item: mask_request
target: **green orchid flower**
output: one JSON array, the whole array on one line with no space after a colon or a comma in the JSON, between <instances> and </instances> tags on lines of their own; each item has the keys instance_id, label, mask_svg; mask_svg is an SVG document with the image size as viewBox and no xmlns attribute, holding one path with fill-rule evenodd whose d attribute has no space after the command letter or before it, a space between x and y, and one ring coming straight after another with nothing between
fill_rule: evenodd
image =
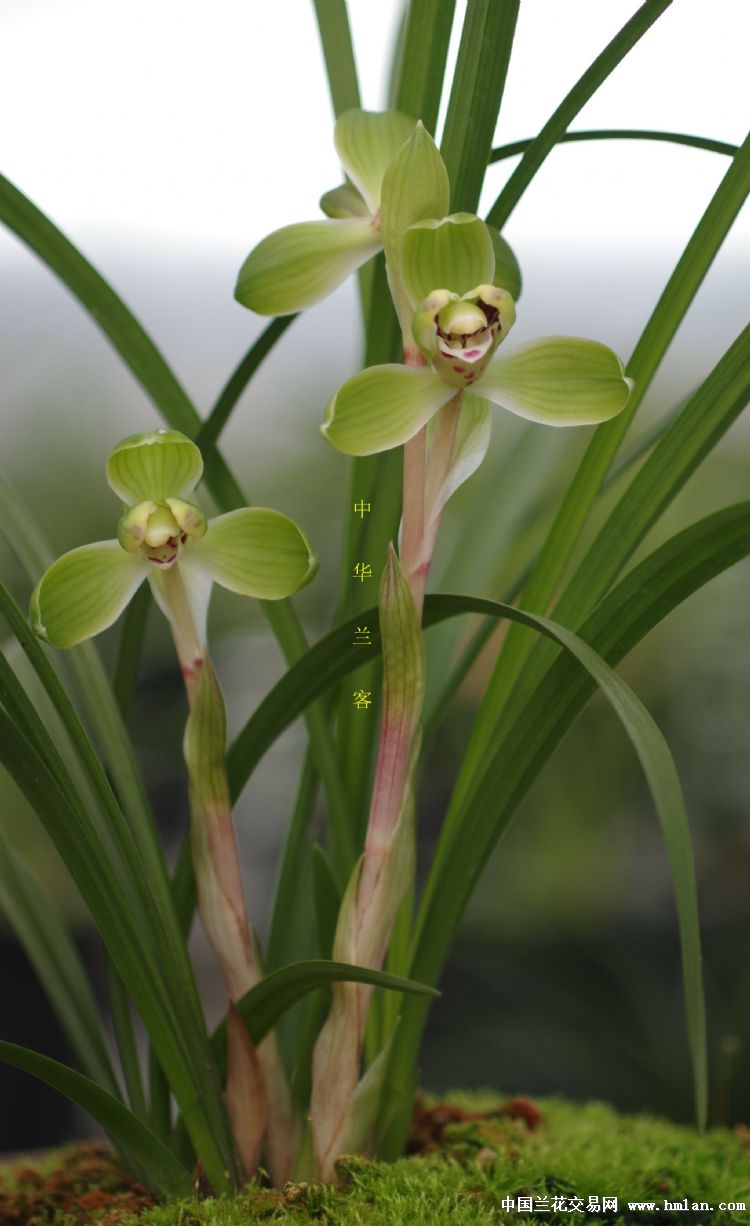
<instances>
[{"instance_id":1,"label":"green orchid flower","mask_svg":"<svg viewBox=\"0 0 750 1226\"><path fill-rule=\"evenodd\" d=\"M160 607L170 620L182 661L204 653L209 598L213 582L242 595L271 600L287 597L310 581L318 565L307 539L294 522L279 512L263 508L244 508L207 520L201 509L187 500L201 478L204 464L198 447L181 432L162 430L127 437L117 445L107 461L107 483L125 505L118 527L118 538L77 547L56 560L43 575L32 594L30 613L35 633L52 644L66 649L108 628L115 621L143 582L147 580Z\"/></svg>"},{"instance_id":2,"label":"green orchid flower","mask_svg":"<svg viewBox=\"0 0 750 1226\"><path fill-rule=\"evenodd\" d=\"M320 431L335 448L349 455L367 455L398 447L414 437L460 391L471 390L474 402L495 404L529 420L553 426L587 425L607 421L625 408L632 386L618 357L602 343L578 338L552 337L528 343L506 356L495 353L515 323L515 304L509 291L495 283L495 246L489 229L477 216L458 214L435 221L423 220L406 229L401 246L401 276L407 301L418 304L411 323L415 349L406 352L407 365L389 364L367 368L346 382L330 402Z\"/></svg>"},{"instance_id":3,"label":"green orchid flower","mask_svg":"<svg viewBox=\"0 0 750 1226\"><path fill-rule=\"evenodd\" d=\"M293 224L279 229L262 240L247 257L238 276L234 297L244 306L262 315L285 315L310 307L331 293L345 279L387 245L388 217L382 225L381 205L392 214L398 214L404 201L404 183L395 182L392 202L383 202L383 183L397 155L417 132L434 147L432 140L416 120L397 111L374 112L352 109L339 116L334 129L334 144L349 181L323 195L319 204L327 219ZM517 297L520 290L520 271L512 251L498 233L489 226L497 255L498 281ZM429 174L423 176L429 186Z\"/></svg>"},{"instance_id":4,"label":"green orchid flower","mask_svg":"<svg viewBox=\"0 0 750 1226\"><path fill-rule=\"evenodd\" d=\"M397 111L375 113L352 109L339 116L334 129L334 143L349 182L325 194L319 203L327 219L289 225L270 234L253 249L240 270L234 297L243 305L262 315L284 315L304 309L318 302L382 249L380 226L381 186L388 163L414 130L415 120Z\"/></svg>"}]
</instances>

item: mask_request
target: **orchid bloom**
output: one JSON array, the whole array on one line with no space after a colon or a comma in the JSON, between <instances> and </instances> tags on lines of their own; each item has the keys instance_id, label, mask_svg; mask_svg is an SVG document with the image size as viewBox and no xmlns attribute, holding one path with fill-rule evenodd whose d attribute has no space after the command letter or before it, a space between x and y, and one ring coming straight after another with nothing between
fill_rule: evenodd
<instances>
[{"instance_id":1,"label":"orchid bloom","mask_svg":"<svg viewBox=\"0 0 750 1226\"><path fill-rule=\"evenodd\" d=\"M305 309L320 301L384 247L381 210L388 211L389 201L383 201L383 182L395 156L421 126L412 118L395 110L378 113L352 109L339 116L334 129L334 144L349 181L323 195L319 204L328 219L291 224L269 234L252 250L240 270L234 296L244 306L262 315L285 315ZM499 281L517 296L520 286L520 272L513 253L495 229L488 227L496 250Z\"/></svg>"},{"instance_id":2,"label":"orchid bloom","mask_svg":"<svg viewBox=\"0 0 750 1226\"><path fill-rule=\"evenodd\" d=\"M408 365L390 364L367 368L346 382L330 402L320 431L336 449L351 455L368 455L400 446L416 435L459 391L471 391L473 400L493 403L529 420L553 426L586 425L610 420L625 407L633 384L625 377L620 359L602 343L578 338L552 337L531 342L504 356L496 352L515 322L515 302L507 290L494 284L495 255L492 237L481 219L465 213L433 221L423 220L406 229L401 248L401 274L410 303L416 307L412 321L413 350Z\"/></svg>"},{"instance_id":3,"label":"orchid bloom","mask_svg":"<svg viewBox=\"0 0 750 1226\"><path fill-rule=\"evenodd\" d=\"M306 584L315 574L316 562L307 538L290 519L276 511L260 508L244 508L207 520L201 509L187 500L202 477L203 461L197 445L180 432L161 429L124 438L115 448L107 462L107 483L125 505L118 527L118 538L77 547L56 560L39 580L31 599L31 618L35 633L57 647L70 647L108 628L119 616L142 583L148 579L157 602L171 622L183 666L204 652L208 603L213 582L240 594L265 599L282 599Z\"/></svg>"}]
</instances>

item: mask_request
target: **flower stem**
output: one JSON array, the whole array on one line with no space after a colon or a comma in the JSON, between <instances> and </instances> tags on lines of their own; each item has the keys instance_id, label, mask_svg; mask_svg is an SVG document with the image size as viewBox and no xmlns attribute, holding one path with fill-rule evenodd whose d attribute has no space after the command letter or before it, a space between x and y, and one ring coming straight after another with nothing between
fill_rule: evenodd
<instances>
[{"instance_id":1,"label":"flower stem","mask_svg":"<svg viewBox=\"0 0 750 1226\"><path fill-rule=\"evenodd\" d=\"M240 1158L248 1177L257 1169L262 1142L271 1177L280 1186L291 1178L299 1142L299 1125L275 1036L271 1034L255 1049L235 1004L262 979L262 970L247 917L239 853L233 821L226 767L226 718L223 698L211 661L197 631L182 573L178 565L158 574L158 593L169 617L190 708L183 748L188 769L191 824L191 845L202 926L220 964L230 1001L227 1025L227 1105Z\"/></svg>"},{"instance_id":2,"label":"flower stem","mask_svg":"<svg viewBox=\"0 0 750 1226\"><path fill-rule=\"evenodd\" d=\"M380 589L380 618L383 653L383 688L380 739L364 852L356 866L339 915L333 957L375 969L382 965L401 905L413 883L415 863L415 822L412 779L421 741L421 718L424 693L424 652L420 627L426 584L445 499L444 488L454 456L463 392L459 391L440 411L429 444L426 426L405 444L400 565L391 548ZM334 989L332 1009L320 1033L314 1054L311 1120L319 1177L335 1179L335 1160L342 1152L365 1145L370 1124L360 1091L360 1064L372 988L361 984L340 984ZM424 366L424 358L411 344L404 344L405 365Z\"/></svg>"}]
</instances>

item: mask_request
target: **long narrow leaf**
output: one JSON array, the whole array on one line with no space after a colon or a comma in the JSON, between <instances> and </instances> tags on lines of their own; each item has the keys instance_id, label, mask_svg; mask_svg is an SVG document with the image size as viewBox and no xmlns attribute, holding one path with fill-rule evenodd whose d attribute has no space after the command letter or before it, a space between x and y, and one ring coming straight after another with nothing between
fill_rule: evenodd
<instances>
[{"instance_id":1,"label":"long narrow leaf","mask_svg":"<svg viewBox=\"0 0 750 1226\"><path fill-rule=\"evenodd\" d=\"M445 69L455 11L455 0L441 0L440 4L432 0L411 0L406 11L406 22L400 59L400 68L394 100L395 108L422 121L427 130L434 134L442 94Z\"/></svg>"},{"instance_id":2,"label":"long narrow leaf","mask_svg":"<svg viewBox=\"0 0 750 1226\"><path fill-rule=\"evenodd\" d=\"M359 107L360 99L358 82L347 9L346 0L313 0L324 57L333 107L336 116L349 109Z\"/></svg>"},{"instance_id":3,"label":"long narrow leaf","mask_svg":"<svg viewBox=\"0 0 750 1226\"><path fill-rule=\"evenodd\" d=\"M646 129L598 129L562 133L557 139L557 144L607 140L642 140L672 143L732 156L737 152L738 146L729 143L695 135ZM489 160L492 164L523 153L531 146L536 138L525 138L493 149Z\"/></svg>"},{"instance_id":4,"label":"long narrow leaf","mask_svg":"<svg viewBox=\"0 0 750 1226\"><path fill-rule=\"evenodd\" d=\"M104 1023L91 990L80 956L61 913L48 892L8 844L0 831L0 907L14 930L51 1002L58 1020L81 1067L90 1078L117 1097L121 1094L104 1038Z\"/></svg>"},{"instance_id":5,"label":"long narrow leaf","mask_svg":"<svg viewBox=\"0 0 750 1226\"><path fill-rule=\"evenodd\" d=\"M56 767L51 769L7 713L0 708L0 760L32 804L61 855L88 908L113 961L143 1019L176 1098L184 1112L193 1143L214 1186L223 1189L233 1164L229 1132L212 1069L205 1028L186 1010L186 1002L180 999L172 967L154 956L160 930L148 913L148 891L125 844L105 847L85 806L77 800L70 787L61 788Z\"/></svg>"},{"instance_id":6,"label":"long narrow leaf","mask_svg":"<svg viewBox=\"0 0 750 1226\"><path fill-rule=\"evenodd\" d=\"M750 134L737 153L688 243L639 340L626 370L636 383L629 404L621 416L597 428L565 496L521 598L525 607L535 612L548 608L590 511L626 433L661 362L702 281L710 267L750 189ZM472 778L483 759L486 746L534 641L512 626L481 706L453 798L452 813L461 802ZM567 621L567 615L558 611L558 620Z\"/></svg>"},{"instance_id":7,"label":"long narrow leaf","mask_svg":"<svg viewBox=\"0 0 750 1226\"><path fill-rule=\"evenodd\" d=\"M75 1102L100 1123L113 1140L133 1157L149 1180L152 1190L165 1197L182 1198L190 1195L193 1182L191 1172L184 1167L154 1133L115 1097L88 1078L58 1062L32 1050L0 1040L0 1060L33 1075Z\"/></svg>"},{"instance_id":8,"label":"long narrow leaf","mask_svg":"<svg viewBox=\"0 0 750 1226\"><path fill-rule=\"evenodd\" d=\"M702 461L717 444L750 401L750 329L748 325L701 386L687 402L661 438L602 527L555 609L555 617L567 625L577 626L616 577L647 533ZM546 643L541 650L534 649L511 697L507 713L509 718L540 677L554 654Z\"/></svg>"},{"instance_id":9,"label":"long narrow leaf","mask_svg":"<svg viewBox=\"0 0 750 1226\"><path fill-rule=\"evenodd\" d=\"M123 720L127 720L134 692L143 641L152 600L149 584L143 584L132 599L125 613L113 672L112 689Z\"/></svg>"},{"instance_id":10,"label":"long narrow leaf","mask_svg":"<svg viewBox=\"0 0 750 1226\"><path fill-rule=\"evenodd\" d=\"M281 337L298 316L294 314L272 320L243 357L227 381L219 395L214 406L199 431L195 440L205 460L216 445L239 399L264 359L271 351Z\"/></svg>"},{"instance_id":11,"label":"long narrow leaf","mask_svg":"<svg viewBox=\"0 0 750 1226\"><path fill-rule=\"evenodd\" d=\"M646 0L615 37L585 71L529 146L520 163L504 187L488 215L487 220L499 229L503 228L513 210L545 159L575 117L617 66L670 5L673 0Z\"/></svg>"},{"instance_id":12,"label":"long narrow leaf","mask_svg":"<svg viewBox=\"0 0 750 1226\"><path fill-rule=\"evenodd\" d=\"M566 652L554 663L516 721L512 733L488 759L487 768L471 796L459 830L441 842L430 872L420 912L419 932L409 973L427 983L438 980L459 919L494 846L506 829L520 801L593 692L596 683ZM612 667L690 594L750 553L750 501L709 516L675 536L636 566L601 602L579 630L579 636ZM388 1080L389 1090L382 1117L385 1152L394 1155L400 1151L410 1112L415 1060L427 1015L427 1009L407 999L401 1018L398 1049L393 1054Z\"/></svg>"},{"instance_id":13,"label":"long narrow leaf","mask_svg":"<svg viewBox=\"0 0 750 1226\"><path fill-rule=\"evenodd\" d=\"M152 399L164 419L173 427L194 438L201 428L202 419L154 343L131 312L99 273L41 211L4 177L0 175L0 219L45 262L75 296L109 338L115 349ZM344 802L330 731L324 713L315 708L306 713L306 721L316 761L332 812L341 812ZM290 662L303 653L307 644L301 625L289 601L263 602L262 606L286 660ZM203 477L220 510L226 512L248 505L248 501L220 454L215 448L207 457Z\"/></svg>"},{"instance_id":14,"label":"long narrow leaf","mask_svg":"<svg viewBox=\"0 0 750 1226\"><path fill-rule=\"evenodd\" d=\"M283 1013L309 993L339 982L353 982L366 983L389 990L433 998L439 994L434 988L388 972L327 960L311 960L287 966L267 976L238 1002L237 1007L244 1020L253 1043L257 1045L274 1027ZM223 1021L212 1036L212 1044L217 1064L223 1070L226 1056L226 1027Z\"/></svg>"},{"instance_id":15,"label":"long narrow leaf","mask_svg":"<svg viewBox=\"0 0 750 1226\"><path fill-rule=\"evenodd\" d=\"M117 971L110 960L107 970L107 983L113 1027L127 1092L128 1102L131 1109L144 1122L147 1118L147 1109L128 995Z\"/></svg>"},{"instance_id":16,"label":"long narrow leaf","mask_svg":"<svg viewBox=\"0 0 750 1226\"><path fill-rule=\"evenodd\" d=\"M451 208L453 212L476 210L490 153L508 69L519 8L519 0L467 0L466 12L441 147L451 186Z\"/></svg>"}]
</instances>

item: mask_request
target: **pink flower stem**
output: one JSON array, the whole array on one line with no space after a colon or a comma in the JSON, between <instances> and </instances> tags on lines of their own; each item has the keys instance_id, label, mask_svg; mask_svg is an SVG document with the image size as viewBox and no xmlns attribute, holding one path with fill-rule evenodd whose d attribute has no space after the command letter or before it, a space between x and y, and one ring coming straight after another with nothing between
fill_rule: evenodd
<instances>
[{"instance_id":1,"label":"pink flower stem","mask_svg":"<svg viewBox=\"0 0 750 1226\"><path fill-rule=\"evenodd\" d=\"M403 459L403 491L400 560L411 590L418 616L421 620L427 573L421 560L425 507L425 486L427 466L426 446L427 430L424 426L417 434L405 443ZM411 367L425 366L425 360L419 350L407 345L404 350L404 364Z\"/></svg>"},{"instance_id":2,"label":"pink flower stem","mask_svg":"<svg viewBox=\"0 0 750 1226\"><path fill-rule=\"evenodd\" d=\"M444 486L451 470L463 394L460 390L439 412L428 451L426 427L404 446L404 481L400 563L406 583L400 580L390 557L381 588L381 631L383 636L384 678L380 739L363 859L357 869L356 892L350 906L345 900L339 919L333 956L374 969L382 966L400 907L414 880L414 850L412 776L419 747L423 691L423 657L419 634L426 583L444 501ZM340 984L334 989L332 1009L319 1037L314 1054L311 1117L319 1177L335 1179L335 1160L341 1151L363 1142L354 1107L372 988L361 984ZM420 352L406 345L404 355L406 366L425 365Z\"/></svg>"},{"instance_id":3,"label":"pink flower stem","mask_svg":"<svg viewBox=\"0 0 750 1226\"><path fill-rule=\"evenodd\" d=\"M256 1049L235 1004L263 978L246 909L239 854L225 768L208 781L192 779L189 791L193 860L202 926L220 964L230 1000L227 1022L227 1063L226 1100L239 1155L248 1178L256 1172L262 1142L271 1177L279 1187L291 1178L299 1144L299 1126L275 1035L269 1035ZM204 680L215 688L212 699L223 723L224 713L223 699L203 643L199 638L178 564L160 574L160 585L169 616L190 710L194 711L204 670L210 670Z\"/></svg>"}]
</instances>

